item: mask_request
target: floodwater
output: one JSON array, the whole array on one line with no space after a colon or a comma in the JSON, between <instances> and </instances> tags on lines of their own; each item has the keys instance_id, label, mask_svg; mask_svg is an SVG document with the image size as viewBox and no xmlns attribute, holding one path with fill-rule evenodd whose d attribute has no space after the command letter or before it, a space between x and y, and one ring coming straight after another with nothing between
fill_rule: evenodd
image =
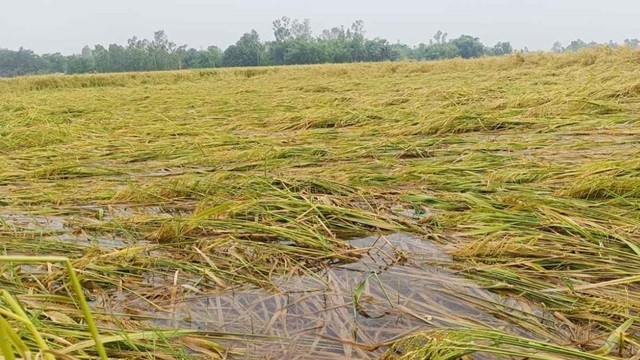
<instances>
[{"instance_id":1,"label":"floodwater","mask_svg":"<svg viewBox=\"0 0 640 360\"><path fill-rule=\"evenodd\" d=\"M58 241L85 246L95 246L104 249L118 249L130 246L124 238L116 236L91 236L82 231L75 231L67 224L70 220L70 217L47 215L36 215L17 213L0 213L0 230L6 227L8 231L27 232L42 234L44 240ZM101 223L97 219L93 219L82 218L82 222L90 222ZM137 240L136 245L147 244L146 242Z\"/></svg>"},{"instance_id":2,"label":"floodwater","mask_svg":"<svg viewBox=\"0 0 640 360\"><path fill-rule=\"evenodd\" d=\"M64 222L62 218L56 217L50 217L38 215L12 214L4 214L0 213L0 225L5 224L14 228L36 231L62 231L64 228Z\"/></svg>"},{"instance_id":3,"label":"floodwater","mask_svg":"<svg viewBox=\"0 0 640 360\"><path fill-rule=\"evenodd\" d=\"M174 318L156 322L156 325L220 332L255 335L236 341L222 342L225 346L241 354L236 358L259 359L366 359L379 357L386 349L384 343L416 331L447 327L460 328L472 325L479 325L503 329L514 333L525 334L523 330L493 316L490 310L498 304L501 310L535 318L535 322L550 320L550 315L516 300L501 297L482 289L478 285L442 267L452 260L440 246L408 235L397 234L383 237L369 237L351 241L351 244L361 249L364 255L359 262L332 266L319 273L279 278L277 282L279 290L275 293L248 287L184 302L174 309Z\"/></svg>"},{"instance_id":4,"label":"floodwater","mask_svg":"<svg viewBox=\"0 0 640 360\"><path fill-rule=\"evenodd\" d=\"M358 262L328 265L320 271L275 278L276 292L254 287L243 287L195 298L191 297L171 308L169 316L156 314L139 309L143 318L155 318L150 325L170 328L195 329L210 332L239 334L219 341L232 353L232 358L249 359L376 359L388 348L385 344L418 331L443 328L486 327L527 336L527 332L505 319L505 314L528 321L548 324L554 322L553 316L524 302L494 294L447 268L452 261L444 246L405 234L395 234L384 236L373 236L349 241L362 255ZM3 223L11 228L45 232L49 239L104 248L123 248L129 246L124 239L89 236L71 231L62 217L13 214L0 214ZM115 299L110 295L106 302Z\"/></svg>"}]
</instances>

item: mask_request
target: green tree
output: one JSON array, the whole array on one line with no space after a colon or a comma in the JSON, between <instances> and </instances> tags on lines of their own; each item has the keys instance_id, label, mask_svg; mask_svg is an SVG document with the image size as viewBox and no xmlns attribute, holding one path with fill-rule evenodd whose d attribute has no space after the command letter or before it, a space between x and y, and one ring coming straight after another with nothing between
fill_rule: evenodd
<instances>
[{"instance_id":1,"label":"green tree","mask_svg":"<svg viewBox=\"0 0 640 360\"><path fill-rule=\"evenodd\" d=\"M150 41L145 39L138 39L137 37L128 38L126 49L127 49L127 68L131 71L141 71L153 69L154 62L152 58L152 54L150 52Z\"/></svg>"},{"instance_id":2,"label":"green tree","mask_svg":"<svg viewBox=\"0 0 640 360\"><path fill-rule=\"evenodd\" d=\"M96 71L95 64L95 58L93 52L89 46L85 45L79 55L72 55L68 57L67 62L67 73L75 74L80 73L90 73Z\"/></svg>"},{"instance_id":3,"label":"green tree","mask_svg":"<svg viewBox=\"0 0 640 360\"><path fill-rule=\"evenodd\" d=\"M80 55L73 55L68 58L67 63L67 73L74 74L88 73L95 72L95 65L93 59L84 57Z\"/></svg>"},{"instance_id":4,"label":"green tree","mask_svg":"<svg viewBox=\"0 0 640 360\"><path fill-rule=\"evenodd\" d=\"M588 44L583 41L584 40L578 39L573 41L563 50L566 52L576 51L583 48L588 47Z\"/></svg>"},{"instance_id":5,"label":"green tree","mask_svg":"<svg viewBox=\"0 0 640 360\"><path fill-rule=\"evenodd\" d=\"M291 19L285 16L280 19L278 19L273 22L272 25L274 36L277 42L281 42L292 39L291 28Z\"/></svg>"},{"instance_id":6,"label":"green tree","mask_svg":"<svg viewBox=\"0 0 640 360\"><path fill-rule=\"evenodd\" d=\"M97 72L106 72L111 71L111 61L109 52L104 46L100 45L95 45L93 52L95 68Z\"/></svg>"},{"instance_id":7,"label":"green tree","mask_svg":"<svg viewBox=\"0 0 640 360\"><path fill-rule=\"evenodd\" d=\"M484 53L485 49L484 45L480 42L479 38L467 35L463 35L458 38L451 41L451 43L457 47L459 51L460 56L465 59L481 57Z\"/></svg>"},{"instance_id":8,"label":"green tree","mask_svg":"<svg viewBox=\"0 0 640 360\"><path fill-rule=\"evenodd\" d=\"M485 51L487 55L494 56L498 56L511 54L513 52L513 48L509 42L498 42L498 43L493 46L494 47L489 48Z\"/></svg>"},{"instance_id":9,"label":"green tree","mask_svg":"<svg viewBox=\"0 0 640 360\"><path fill-rule=\"evenodd\" d=\"M434 40L429 43L434 44L443 44L447 42L447 38L448 34L446 33L444 33L440 30L438 30L434 36L433 39Z\"/></svg>"},{"instance_id":10,"label":"green tree","mask_svg":"<svg viewBox=\"0 0 640 360\"><path fill-rule=\"evenodd\" d=\"M327 59L327 62L338 63L352 62L352 56L351 45L349 42L350 31L347 31L344 26L340 27L334 27L330 29L323 30L318 39L323 45L323 50Z\"/></svg>"},{"instance_id":11,"label":"green tree","mask_svg":"<svg viewBox=\"0 0 640 360\"><path fill-rule=\"evenodd\" d=\"M127 61L127 56L125 48L123 46L116 44L110 44L108 50L110 62L110 72L116 72L131 71L128 66Z\"/></svg>"},{"instance_id":12,"label":"green tree","mask_svg":"<svg viewBox=\"0 0 640 360\"><path fill-rule=\"evenodd\" d=\"M376 62L383 61L396 60L396 55L392 47L386 39L376 38L372 40L365 40L364 47L364 55L363 57L365 61Z\"/></svg>"},{"instance_id":13,"label":"green tree","mask_svg":"<svg viewBox=\"0 0 640 360\"><path fill-rule=\"evenodd\" d=\"M194 48L179 47L178 53L181 58L182 66L187 69L194 68L213 68L222 66L222 52L217 46L211 46L204 50L198 50Z\"/></svg>"},{"instance_id":14,"label":"green tree","mask_svg":"<svg viewBox=\"0 0 640 360\"><path fill-rule=\"evenodd\" d=\"M442 43L438 43L432 42L428 45L424 44L420 44L413 52L413 58L417 60L436 60L452 58L459 57L461 52L457 46L450 42Z\"/></svg>"},{"instance_id":15,"label":"green tree","mask_svg":"<svg viewBox=\"0 0 640 360\"><path fill-rule=\"evenodd\" d=\"M228 47L224 54L224 64L227 66L255 66L260 65L260 60L265 47L260 41L258 33L254 30L252 31L243 35L235 44Z\"/></svg>"},{"instance_id":16,"label":"green tree","mask_svg":"<svg viewBox=\"0 0 640 360\"><path fill-rule=\"evenodd\" d=\"M364 50L365 36L364 23L362 20L358 20L352 24L350 30L347 31L347 35L351 49L351 61L356 62L364 61Z\"/></svg>"},{"instance_id":17,"label":"green tree","mask_svg":"<svg viewBox=\"0 0 640 360\"><path fill-rule=\"evenodd\" d=\"M180 60L178 55L176 54L177 50L176 44L170 41L164 30L160 30L155 32L154 33L154 40L146 46L147 47L153 61L153 70L163 70L176 69L180 68Z\"/></svg>"},{"instance_id":18,"label":"green tree","mask_svg":"<svg viewBox=\"0 0 640 360\"><path fill-rule=\"evenodd\" d=\"M21 48L17 51L6 50L0 49L0 76L5 77L19 76L23 75L44 73L49 72L49 64L31 50Z\"/></svg>"},{"instance_id":19,"label":"green tree","mask_svg":"<svg viewBox=\"0 0 640 360\"><path fill-rule=\"evenodd\" d=\"M552 52L557 53L561 53L565 50L561 43L558 41L556 41L553 46L551 50Z\"/></svg>"},{"instance_id":20,"label":"green tree","mask_svg":"<svg viewBox=\"0 0 640 360\"><path fill-rule=\"evenodd\" d=\"M310 19L307 18L302 21L294 20L291 25L291 35L293 39L309 39L312 37L312 33Z\"/></svg>"},{"instance_id":21,"label":"green tree","mask_svg":"<svg viewBox=\"0 0 640 360\"><path fill-rule=\"evenodd\" d=\"M328 61L328 59L323 52L321 44L317 41L313 39L300 38L291 41L289 47L285 50L284 61L285 64L314 64Z\"/></svg>"},{"instance_id":22,"label":"green tree","mask_svg":"<svg viewBox=\"0 0 640 360\"><path fill-rule=\"evenodd\" d=\"M65 73L67 68L67 58L63 55L59 52L51 54L43 54L42 59L48 63L48 72L55 73Z\"/></svg>"},{"instance_id":23,"label":"green tree","mask_svg":"<svg viewBox=\"0 0 640 360\"><path fill-rule=\"evenodd\" d=\"M391 50L394 56L394 60L407 60L412 58L412 50L410 46L398 42L396 43L391 45Z\"/></svg>"}]
</instances>

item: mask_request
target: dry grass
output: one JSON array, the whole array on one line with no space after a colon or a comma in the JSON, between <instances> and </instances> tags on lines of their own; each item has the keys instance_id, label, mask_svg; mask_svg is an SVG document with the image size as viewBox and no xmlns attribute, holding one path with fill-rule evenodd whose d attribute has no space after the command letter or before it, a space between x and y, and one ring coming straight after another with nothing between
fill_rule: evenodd
<instances>
[{"instance_id":1,"label":"dry grass","mask_svg":"<svg viewBox=\"0 0 640 360\"><path fill-rule=\"evenodd\" d=\"M114 358L176 358L236 356L222 345L240 338L247 344L254 340L212 328L171 333L150 329L149 317L163 318L177 304L246 285L279 292L278 278L318 272L329 264L357 261L350 239L379 233L406 232L419 234L446 247L454 261L441 265L497 294L541 308L555 317L552 325L519 315L498 304L459 294L461 304L474 304L523 331L500 330L486 323L464 324L426 333L419 329L404 340L392 339L376 347L393 345L387 356L454 358L480 352L535 358L600 358L637 356L640 324L633 322L640 308L640 72L640 53L629 50L596 49L571 55L533 54L463 61L338 65L107 75L27 77L0 81L0 242L4 255L69 257L92 308L109 355ZM65 357L89 358L97 355L89 334L64 267L54 264L27 267L14 263L1 263L0 282L7 295L18 300L52 352L67 350ZM0 315L34 353L42 349L7 304L0 301Z\"/></svg>"}]
</instances>

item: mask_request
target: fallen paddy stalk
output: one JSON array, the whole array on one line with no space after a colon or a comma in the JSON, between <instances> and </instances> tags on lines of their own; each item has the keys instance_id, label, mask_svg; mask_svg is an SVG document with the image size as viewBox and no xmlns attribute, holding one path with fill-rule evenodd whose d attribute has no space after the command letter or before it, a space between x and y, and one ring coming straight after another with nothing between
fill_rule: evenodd
<instances>
[{"instance_id":1,"label":"fallen paddy stalk","mask_svg":"<svg viewBox=\"0 0 640 360\"><path fill-rule=\"evenodd\" d=\"M105 360L108 358L90 308L84 296L83 290L71 262L68 258L50 256L46 257L28 256L0 256L0 262L9 263L39 264L46 263L62 263L65 267L71 284L75 293L75 299L79 305L83 314L89 330L93 338L94 344L101 359ZM25 324L38 344L46 359L54 359L48 346L39 334L38 330L28 319L28 317L22 308L11 294L5 290L1 290L0 295L9 306L13 312L23 319ZM7 352L3 356L9 356Z\"/></svg>"},{"instance_id":2,"label":"fallen paddy stalk","mask_svg":"<svg viewBox=\"0 0 640 360\"><path fill-rule=\"evenodd\" d=\"M631 358L639 353L640 271L640 151L637 140L640 133L640 56L629 49L593 49L573 54L525 54L497 58L426 63L358 64L265 68L248 77L243 69L135 74L24 77L0 82L0 245L3 255L70 258L79 286L69 279L67 266L0 262L0 286L17 301L53 353L83 343L70 357L99 357L78 293L84 294L110 358L153 358L154 351L168 358L225 357L244 351L247 357L295 351L323 356L378 357L403 338L443 336L453 354L470 357L504 337L501 356L536 355L559 358L585 357ZM3 336L14 344L15 358L42 348L3 299ZM420 236L423 242L380 251L360 249L362 238L399 232ZM292 324L290 316L306 325L296 329L278 328L278 323ZM420 323L409 334L401 321ZM309 321L308 315L324 316L325 322ZM402 357L404 347L396 346L392 356ZM237 309L248 309L239 325ZM431 346L422 341L412 351ZM296 305L286 302L301 293ZM473 342L475 334L488 342ZM400 289L405 279L413 284Z\"/></svg>"}]
</instances>

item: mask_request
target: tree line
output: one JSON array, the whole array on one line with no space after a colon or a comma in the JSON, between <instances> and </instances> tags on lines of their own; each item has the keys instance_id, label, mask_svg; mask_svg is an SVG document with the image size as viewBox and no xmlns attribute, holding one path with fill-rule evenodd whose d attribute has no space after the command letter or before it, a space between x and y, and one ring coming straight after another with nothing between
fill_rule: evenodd
<instances>
[{"instance_id":1,"label":"tree line","mask_svg":"<svg viewBox=\"0 0 640 360\"><path fill-rule=\"evenodd\" d=\"M360 19L348 27L342 26L324 30L318 35L313 36L309 19L301 21L283 17L273 22L274 41L262 41L255 30L243 34L237 42L224 50L214 46L199 50L185 45L179 46L172 42L163 30L155 32L152 40L132 38L125 45L113 44L108 46L96 45L92 48L86 45L79 54L65 55L58 53L39 55L30 50L22 48L16 51L0 49L0 77L10 77L31 74L62 73L70 74L139 71L150 71L226 67L332 63L369 62L408 60L434 60L460 57L471 58L512 54L514 50L509 42L500 42L492 46L485 46L478 37L463 35L457 38L449 39L447 34L439 31L427 42L414 47L399 43L393 43L381 38L366 38L364 24ZM573 51L598 44L576 40L565 47L557 42L551 50L555 52ZM624 45L636 48L640 46L640 40L625 40ZM611 41L608 46L619 46Z\"/></svg>"}]
</instances>

